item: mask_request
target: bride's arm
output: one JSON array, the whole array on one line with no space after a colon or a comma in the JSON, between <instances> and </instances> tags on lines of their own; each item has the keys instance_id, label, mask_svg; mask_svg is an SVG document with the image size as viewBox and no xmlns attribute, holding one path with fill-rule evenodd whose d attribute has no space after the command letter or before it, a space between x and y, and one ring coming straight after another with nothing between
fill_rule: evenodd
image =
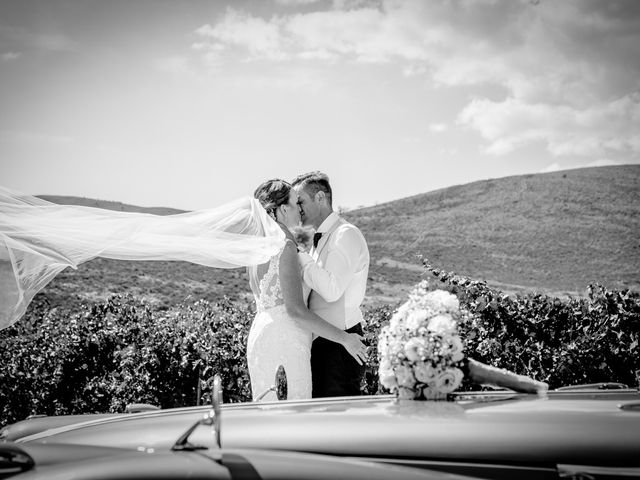
<instances>
[{"instance_id":1,"label":"bride's arm","mask_svg":"<svg viewBox=\"0 0 640 480\"><path fill-rule=\"evenodd\" d=\"M332 325L308 309L303 300L302 281L299 269L297 250L293 242L287 241L280 259L279 271L281 287L287 313L292 317L300 321L303 326L318 335L329 340L343 345L359 364L363 363L366 357L365 348L360 336L356 334L350 334Z\"/></svg>"}]
</instances>

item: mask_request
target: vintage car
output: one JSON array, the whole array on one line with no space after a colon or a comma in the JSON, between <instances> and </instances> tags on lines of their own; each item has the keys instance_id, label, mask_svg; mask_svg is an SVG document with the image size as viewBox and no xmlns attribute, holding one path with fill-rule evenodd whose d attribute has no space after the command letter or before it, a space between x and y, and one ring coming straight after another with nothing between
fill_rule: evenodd
<instances>
[{"instance_id":1,"label":"vintage car","mask_svg":"<svg viewBox=\"0 0 640 480\"><path fill-rule=\"evenodd\" d=\"M65 479L85 480L164 479L257 479L309 479L324 480L336 478L348 479L384 480L392 478L402 480L475 480L471 477L446 474L437 470L426 470L355 459L347 459L337 456L300 453L292 449L278 450L267 448L250 449L222 447L221 439L222 394L218 377L215 382L213 404L204 411L198 413L194 422L166 448L162 447L140 446L133 448L129 445L111 446L88 444L62 443L52 440L29 442L25 439L21 445L6 441L0 444L0 479L11 478L38 480ZM71 425L78 420L78 416L63 417ZM285 394L279 391L278 398ZM64 421L57 418L58 424ZM144 406L138 410L149 409Z\"/></svg>"},{"instance_id":2,"label":"vintage car","mask_svg":"<svg viewBox=\"0 0 640 480\"><path fill-rule=\"evenodd\" d=\"M251 449L263 452L319 454L370 463L407 467L427 473L455 474L487 479L546 479L561 478L584 479L640 478L640 393L636 389L617 384L597 384L553 390L544 395L522 394L504 390L453 393L451 401L399 400L390 395L244 403L218 406L212 428L199 422L211 407L196 407L160 410L118 415L60 426L25 435L19 424L7 427L1 435L26 449L60 444L125 449L138 452L175 452L181 437L188 450L215 451L220 445L222 449Z\"/></svg>"}]
</instances>

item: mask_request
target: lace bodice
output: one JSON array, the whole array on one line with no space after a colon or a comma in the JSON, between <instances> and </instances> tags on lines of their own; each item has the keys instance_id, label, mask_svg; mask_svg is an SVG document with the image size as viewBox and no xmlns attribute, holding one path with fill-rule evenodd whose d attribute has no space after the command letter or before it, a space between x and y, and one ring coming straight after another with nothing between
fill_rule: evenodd
<instances>
[{"instance_id":1,"label":"lace bodice","mask_svg":"<svg viewBox=\"0 0 640 480\"><path fill-rule=\"evenodd\" d=\"M254 287L254 295L258 312L265 311L276 306L284 304L284 299L280 282L279 269L281 256L287 243L292 241L288 239L281 250L274 256L270 260L267 265L267 270L261 278L259 276L264 266L258 268L257 277L260 278L257 287L257 292Z\"/></svg>"},{"instance_id":2,"label":"lace bodice","mask_svg":"<svg viewBox=\"0 0 640 480\"><path fill-rule=\"evenodd\" d=\"M251 268L253 269L250 273L252 291L256 302L256 308L258 312L262 312L280 305L284 305L284 298L280 281L279 269L281 256L285 247L284 247L266 264ZM311 289L303 282L302 285L303 302L306 304ZM285 244L289 242L293 243L290 239Z\"/></svg>"},{"instance_id":3,"label":"lace bodice","mask_svg":"<svg viewBox=\"0 0 640 480\"><path fill-rule=\"evenodd\" d=\"M256 297L256 303L257 311L260 312L284 303L284 300L280 283L279 270L280 257L281 257L283 250L280 250L269 262L267 271L260 280L259 285L259 291Z\"/></svg>"}]
</instances>

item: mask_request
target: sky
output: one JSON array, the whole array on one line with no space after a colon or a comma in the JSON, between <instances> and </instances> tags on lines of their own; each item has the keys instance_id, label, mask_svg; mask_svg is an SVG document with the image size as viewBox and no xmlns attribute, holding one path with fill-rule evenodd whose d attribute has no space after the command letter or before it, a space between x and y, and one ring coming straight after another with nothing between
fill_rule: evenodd
<instances>
[{"instance_id":1,"label":"sky","mask_svg":"<svg viewBox=\"0 0 640 480\"><path fill-rule=\"evenodd\" d=\"M252 1L154 0L0 0L0 185L29 194L73 195L145 206L163 206L190 210L213 207L252 193L262 181L319 170L329 174L334 191L334 206L348 209L378 204L445 187L486 179L591 166L640 163L640 0L389 0L256 0Z\"/></svg>"}]
</instances>

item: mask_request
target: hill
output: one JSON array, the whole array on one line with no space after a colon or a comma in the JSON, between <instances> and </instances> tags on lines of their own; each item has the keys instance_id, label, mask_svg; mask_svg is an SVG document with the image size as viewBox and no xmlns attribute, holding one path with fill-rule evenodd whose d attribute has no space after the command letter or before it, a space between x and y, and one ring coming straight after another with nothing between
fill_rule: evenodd
<instances>
[{"instance_id":1,"label":"hill","mask_svg":"<svg viewBox=\"0 0 640 480\"><path fill-rule=\"evenodd\" d=\"M434 265L477 279L484 279L490 284L508 291L537 290L546 293L580 295L589 283L599 282L609 288L640 290L640 165L621 166L579 169L540 174L508 177L455 186L347 213L348 218L362 229L367 238L376 268L374 283L410 277L417 263L415 255L424 255Z\"/></svg>"},{"instance_id":2,"label":"hill","mask_svg":"<svg viewBox=\"0 0 640 480\"><path fill-rule=\"evenodd\" d=\"M158 215L166 215L182 213L186 211L177 209L164 207L144 207L131 205L120 202L94 199L83 197L45 195L39 195L38 197L44 200L61 205L75 205L92 207L125 212L135 212L148 213Z\"/></svg>"},{"instance_id":3,"label":"hill","mask_svg":"<svg viewBox=\"0 0 640 480\"><path fill-rule=\"evenodd\" d=\"M433 265L477 279L482 279L507 292L537 291L558 295L580 295L589 283L600 283L608 288L640 290L640 165L580 169L541 174L508 177L459 185L344 213L345 217L361 228L369 244L372 258L367 304L394 303L405 298L406 292L424 276L418 255L426 256ZM214 301L225 295L236 301L251 302L247 281L243 269L220 270L179 262L131 262L97 259L80 266L77 271L66 269L43 292L52 304L73 307L80 302L104 298L110 294L129 292L163 308L170 308L178 303L203 298ZM78 204L124 211L137 211L160 214L180 213L174 209L138 207L121 203L71 197L41 196L46 200L63 204Z\"/></svg>"}]
</instances>

